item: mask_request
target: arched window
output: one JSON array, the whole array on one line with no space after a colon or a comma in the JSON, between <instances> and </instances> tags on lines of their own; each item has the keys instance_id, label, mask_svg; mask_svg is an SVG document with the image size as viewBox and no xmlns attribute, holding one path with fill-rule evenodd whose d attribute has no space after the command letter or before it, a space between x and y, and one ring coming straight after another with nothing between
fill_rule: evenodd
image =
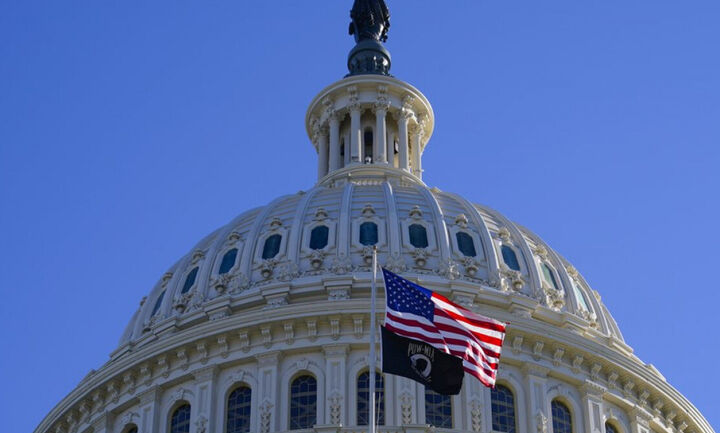
<instances>
[{"instance_id":1,"label":"arched window","mask_svg":"<svg viewBox=\"0 0 720 433\"><path fill-rule=\"evenodd\" d=\"M451 396L439 394L427 388L425 390L425 423L435 427L446 428L452 428L452 411Z\"/></svg>"},{"instance_id":2,"label":"arched window","mask_svg":"<svg viewBox=\"0 0 720 433\"><path fill-rule=\"evenodd\" d=\"M245 385L237 388L229 395L227 403L226 433L250 433L251 399L251 389Z\"/></svg>"},{"instance_id":3,"label":"arched window","mask_svg":"<svg viewBox=\"0 0 720 433\"><path fill-rule=\"evenodd\" d=\"M369 407L370 385L370 377L369 372L365 372L359 375L357 382L357 425L362 426L369 425ZM378 372L375 376L375 401L377 425L385 425L385 412L384 385L384 379L382 374Z\"/></svg>"},{"instance_id":4,"label":"arched window","mask_svg":"<svg viewBox=\"0 0 720 433\"><path fill-rule=\"evenodd\" d=\"M508 388L502 385L497 385L491 392L492 429L497 432L512 433L516 433L516 420L514 398L512 391Z\"/></svg>"},{"instance_id":5,"label":"arched window","mask_svg":"<svg viewBox=\"0 0 720 433\"><path fill-rule=\"evenodd\" d=\"M236 261L238 250L237 248L233 248L225 253L222 259L219 269L218 273L223 274L228 273L234 266Z\"/></svg>"},{"instance_id":6,"label":"arched window","mask_svg":"<svg viewBox=\"0 0 720 433\"><path fill-rule=\"evenodd\" d=\"M460 231L456 233L456 237L458 248L464 256L473 257L477 255L473 239L468 233Z\"/></svg>"},{"instance_id":7,"label":"arched window","mask_svg":"<svg viewBox=\"0 0 720 433\"><path fill-rule=\"evenodd\" d=\"M575 296L581 309L585 309L584 310L589 312L590 310L588 306L588 304L582 291L581 291L579 286L577 282L573 281L572 280L572 285Z\"/></svg>"},{"instance_id":8,"label":"arched window","mask_svg":"<svg viewBox=\"0 0 720 433\"><path fill-rule=\"evenodd\" d=\"M170 428L169 433L189 433L190 429L190 420L191 406L188 404L183 404L174 411L171 417L170 424Z\"/></svg>"},{"instance_id":9,"label":"arched window","mask_svg":"<svg viewBox=\"0 0 720 433\"><path fill-rule=\"evenodd\" d=\"M553 427L553 433L572 433L572 419L570 411L566 405L554 399L551 404L552 419Z\"/></svg>"},{"instance_id":10,"label":"arched window","mask_svg":"<svg viewBox=\"0 0 720 433\"><path fill-rule=\"evenodd\" d=\"M511 270L520 271L520 267L518 259L516 254L514 250L510 247L506 245L502 245L501 250L504 263L508 266Z\"/></svg>"},{"instance_id":11,"label":"arched window","mask_svg":"<svg viewBox=\"0 0 720 433\"><path fill-rule=\"evenodd\" d=\"M425 227L419 224L413 224L409 226L409 233L410 243L416 248L427 248L429 244L428 241L427 232Z\"/></svg>"},{"instance_id":12,"label":"arched window","mask_svg":"<svg viewBox=\"0 0 720 433\"><path fill-rule=\"evenodd\" d=\"M275 234L268 237L265 241L262 254L262 259L267 260L275 257L279 252L282 238L280 234Z\"/></svg>"},{"instance_id":13,"label":"arched window","mask_svg":"<svg viewBox=\"0 0 720 433\"><path fill-rule=\"evenodd\" d=\"M292 381L290 388L290 430L311 428L316 424L317 412L317 381L313 376L307 375L303 375Z\"/></svg>"},{"instance_id":14,"label":"arched window","mask_svg":"<svg viewBox=\"0 0 720 433\"><path fill-rule=\"evenodd\" d=\"M163 300L165 292L164 290L159 296L156 301L152 311L151 317L156 315L162 305Z\"/></svg>"},{"instance_id":15,"label":"arched window","mask_svg":"<svg viewBox=\"0 0 720 433\"><path fill-rule=\"evenodd\" d=\"M614 425L608 422L606 422L605 425L605 433L619 433L618 429L616 429Z\"/></svg>"},{"instance_id":16,"label":"arched window","mask_svg":"<svg viewBox=\"0 0 720 433\"><path fill-rule=\"evenodd\" d=\"M558 286L555 278L554 273L550 267L545 263L543 263L542 266L543 273L545 281L554 289L558 290Z\"/></svg>"},{"instance_id":17,"label":"arched window","mask_svg":"<svg viewBox=\"0 0 720 433\"><path fill-rule=\"evenodd\" d=\"M362 245L369 246L374 245L378 243L378 226L373 222L365 222L360 225L359 230L359 240Z\"/></svg>"},{"instance_id":18,"label":"arched window","mask_svg":"<svg viewBox=\"0 0 720 433\"><path fill-rule=\"evenodd\" d=\"M138 429L135 425L132 425L127 427L126 428L124 431L123 429L124 433L138 433Z\"/></svg>"},{"instance_id":19,"label":"arched window","mask_svg":"<svg viewBox=\"0 0 720 433\"><path fill-rule=\"evenodd\" d=\"M313 228L311 232L310 241L310 249L316 250L320 250L324 248L328 245L328 241L329 229L327 226L321 225Z\"/></svg>"},{"instance_id":20,"label":"arched window","mask_svg":"<svg viewBox=\"0 0 720 433\"><path fill-rule=\"evenodd\" d=\"M364 151L364 163L372 163L374 155L373 154L373 150L374 136L372 128L366 128L363 135Z\"/></svg>"},{"instance_id":21,"label":"arched window","mask_svg":"<svg viewBox=\"0 0 720 433\"><path fill-rule=\"evenodd\" d=\"M187 276L184 283L181 293L185 293L187 292L194 286L199 268L195 266L190 272Z\"/></svg>"}]
</instances>

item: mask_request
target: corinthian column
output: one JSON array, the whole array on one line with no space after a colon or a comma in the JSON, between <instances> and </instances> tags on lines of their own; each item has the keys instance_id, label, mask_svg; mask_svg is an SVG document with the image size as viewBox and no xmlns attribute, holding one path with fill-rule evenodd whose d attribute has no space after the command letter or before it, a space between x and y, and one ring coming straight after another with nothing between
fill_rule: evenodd
<instances>
[{"instance_id":1,"label":"corinthian column","mask_svg":"<svg viewBox=\"0 0 720 433\"><path fill-rule=\"evenodd\" d=\"M399 168L407 171L409 168L409 161L408 154L409 150L408 133L408 124L409 120L412 115L410 112L403 111L400 115L398 120L399 150L398 148L399 164Z\"/></svg>"},{"instance_id":2,"label":"corinthian column","mask_svg":"<svg viewBox=\"0 0 720 433\"><path fill-rule=\"evenodd\" d=\"M376 116L376 121L374 149L375 162L384 163L388 161L387 146L387 139L386 116L390 103L387 97L387 88L384 86L378 86L378 98L375 104L374 109Z\"/></svg>"},{"instance_id":3,"label":"corinthian column","mask_svg":"<svg viewBox=\"0 0 720 433\"><path fill-rule=\"evenodd\" d=\"M320 179L327 174L328 170L328 132L327 127L321 127L319 131L317 140L318 146L318 179Z\"/></svg>"},{"instance_id":4,"label":"corinthian column","mask_svg":"<svg viewBox=\"0 0 720 433\"><path fill-rule=\"evenodd\" d=\"M362 163L361 159L362 151L361 147L362 145L362 132L361 121L362 107L358 101L357 88L353 86L348 89L350 96L350 103L348 107L350 111L351 122L350 131L350 146L351 154L350 163Z\"/></svg>"},{"instance_id":5,"label":"corinthian column","mask_svg":"<svg viewBox=\"0 0 720 433\"><path fill-rule=\"evenodd\" d=\"M342 164L340 152L340 145L339 126L340 124L337 113L333 113L329 118L329 170L331 172L340 168Z\"/></svg>"}]
</instances>

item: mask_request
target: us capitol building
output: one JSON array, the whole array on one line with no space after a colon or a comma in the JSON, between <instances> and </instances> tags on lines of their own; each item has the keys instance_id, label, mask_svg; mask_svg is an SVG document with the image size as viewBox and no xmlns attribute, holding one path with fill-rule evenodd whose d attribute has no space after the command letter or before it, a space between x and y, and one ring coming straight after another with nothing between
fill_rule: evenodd
<instances>
[{"instance_id":1,"label":"us capitol building","mask_svg":"<svg viewBox=\"0 0 720 433\"><path fill-rule=\"evenodd\" d=\"M350 31L357 43L348 56L349 75L317 93L306 113L306 129L317 155L317 183L306 191L276 198L263 207L249 210L206 237L162 275L136 310L109 361L88 376L45 417L36 433L231 433L248 432L359 433L368 431L369 370L381 365L368 357L372 250L377 247L379 264L478 312L509 323L496 387L493 391L468 375L459 396L441 396L404 377L377 375L379 432L586 433L713 433L706 419L655 368L636 357L598 294L574 267L537 236L492 209L423 183L422 155L432 136L435 118L430 103L417 88L390 75L391 57L383 45L391 22L383 0L355 0ZM377 322L382 322L384 299L379 293Z\"/></svg>"}]
</instances>

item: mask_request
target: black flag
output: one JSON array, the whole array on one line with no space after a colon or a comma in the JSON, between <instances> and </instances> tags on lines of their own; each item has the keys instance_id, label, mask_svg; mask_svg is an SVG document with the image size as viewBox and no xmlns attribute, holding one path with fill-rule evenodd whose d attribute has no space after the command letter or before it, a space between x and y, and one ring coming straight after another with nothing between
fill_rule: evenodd
<instances>
[{"instance_id":1,"label":"black flag","mask_svg":"<svg viewBox=\"0 0 720 433\"><path fill-rule=\"evenodd\" d=\"M459 393L461 388L464 374L462 359L445 353L424 342L400 336L388 330L383 325L382 330L382 368L383 372L402 376L416 381L440 394L447 395L455 395Z\"/></svg>"}]
</instances>

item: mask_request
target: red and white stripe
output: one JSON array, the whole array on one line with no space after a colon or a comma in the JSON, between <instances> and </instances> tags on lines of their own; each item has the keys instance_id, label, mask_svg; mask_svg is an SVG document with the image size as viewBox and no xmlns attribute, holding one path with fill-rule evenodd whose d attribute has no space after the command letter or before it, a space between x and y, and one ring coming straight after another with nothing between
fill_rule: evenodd
<instances>
[{"instance_id":1,"label":"red and white stripe","mask_svg":"<svg viewBox=\"0 0 720 433\"><path fill-rule=\"evenodd\" d=\"M435 305L434 322L430 322L425 317L396 311L388 308L386 312L385 327L394 333L425 342L440 350L463 359L464 370L478 379L487 386L494 387L502 345L505 335L506 324L470 311L433 292L431 299Z\"/></svg>"}]
</instances>

